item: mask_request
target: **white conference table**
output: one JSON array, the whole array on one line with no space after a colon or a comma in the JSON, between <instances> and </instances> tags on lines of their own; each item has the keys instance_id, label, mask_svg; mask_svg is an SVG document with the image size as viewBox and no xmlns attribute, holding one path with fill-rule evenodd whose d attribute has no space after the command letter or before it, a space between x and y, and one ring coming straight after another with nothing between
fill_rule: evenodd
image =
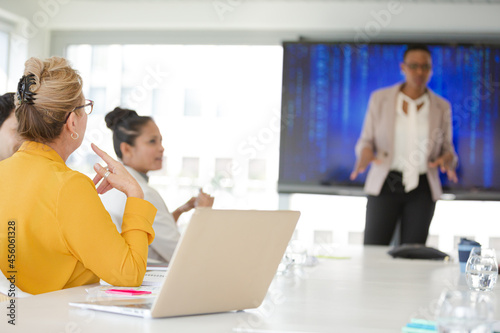
<instances>
[{"instance_id":1,"label":"white conference table","mask_svg":"<svg viewBox=\"0 0 500 333\"><path fill-rule=\"evenodd\" d=\"M0 303L0 332L71 332L210 332L301 333L320 332L379 333L398 332L411 318L432 319L440 293L446 288L466 289L464 275L459 273L458 263L437 261L394 259L387 254L388 247L366 246L351 246L330 251L332 256L349 256L349 259L320 259L316 266L296 270L288 276L277 275L270 288L266 299L259 308L246 311L172 318L148 319L74 308L67 304L72 301L84 301L89 296L85 290L88 285L16 300L16 326L9 325L5 303ZM500 310L497 305L495 319L499 319ZM499 294L499 287L491 293Z\"/></svg>"}]
</instances>

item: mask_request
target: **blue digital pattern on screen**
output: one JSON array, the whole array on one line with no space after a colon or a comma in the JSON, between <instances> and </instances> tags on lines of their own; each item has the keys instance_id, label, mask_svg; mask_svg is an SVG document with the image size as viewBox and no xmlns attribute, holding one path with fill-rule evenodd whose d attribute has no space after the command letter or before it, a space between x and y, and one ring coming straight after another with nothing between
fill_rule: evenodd
<instances>
[{"instance_id":1,"label":"blue digital pattern on screen","mask_svg":"<svg viewBox=\"0 0 500 333\"><path fill-rule=\"evenodd\" d=\"M292 43L284 43L284 60L282 113L284 126L281 137L279 184L362 186L365 180L366 173L354 181L348 180L355 162L354 148L361 131L370 94L375 90L404 81L400 68L406 44ZM500 121L499 117L500 67L500 46L446 45L429 45L433 61L433 74L428 87L451 102L452 107L454 144L460 160L458 170L459 184L448 183L445 175L441 175L443 187L461 190L500 190L500 172L494 172L500 168Z\"/></svg>"}]
</instances>

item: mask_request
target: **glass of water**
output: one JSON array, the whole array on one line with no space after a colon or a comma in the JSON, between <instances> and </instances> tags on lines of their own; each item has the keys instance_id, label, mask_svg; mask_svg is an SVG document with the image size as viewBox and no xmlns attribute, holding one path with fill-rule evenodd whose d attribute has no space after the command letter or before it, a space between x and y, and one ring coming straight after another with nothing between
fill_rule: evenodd
<instances>
[{"instance_id":1,"label":"glass of water","mask_svg":"<svg viewBox=\"0 0 500 333\"><path fill-rule=\"evenodd\" d=\"M438 309L436 321L439 333L487 333L491 332L491 326L494 314L494 301L491 294L482 293L473 291L451 290L445 290L441 295L438 305Z\"/></svg>"},{"instance_id":2,"label":"glass of water","mask_svg":"<svg viewBox=\"0 0 500 333\"><path fill-rule=\"evenodd\" d=\"M466 278L467 284L471 290L482 291L490 291L496 283L498 276L498 264L496 258L496 253L494 249L490 248L486 248L474 247L471 251L469 258L466 265Z\"/></svg>"}]
</instances>

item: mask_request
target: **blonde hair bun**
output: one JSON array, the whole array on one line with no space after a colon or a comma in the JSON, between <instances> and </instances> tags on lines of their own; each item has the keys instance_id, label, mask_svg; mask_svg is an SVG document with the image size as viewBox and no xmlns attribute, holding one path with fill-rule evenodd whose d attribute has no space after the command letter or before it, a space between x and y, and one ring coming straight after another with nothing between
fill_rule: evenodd
<instances>
[{"instance_id":1,"label":"blonde hair bun","mask_svg":"<svg viewBox=\"0 0 500 333\"><path fill-rule=\"evenodd\" d=\"M78 72L72 68L66 59L59 57L53 57L43 60L33 57L26 61L25 65L24 76L33 76L32 81L28 88L31 93L34 93L34 98L32 103L25 103L21 100L17 100L16 116L19 122L18 129L19 133L24 139L41 142L50 142L59 136L62 130L68 112L72 112L82 101L83 97L82 86L82 80Z\"/></svg>"}]
</instances>

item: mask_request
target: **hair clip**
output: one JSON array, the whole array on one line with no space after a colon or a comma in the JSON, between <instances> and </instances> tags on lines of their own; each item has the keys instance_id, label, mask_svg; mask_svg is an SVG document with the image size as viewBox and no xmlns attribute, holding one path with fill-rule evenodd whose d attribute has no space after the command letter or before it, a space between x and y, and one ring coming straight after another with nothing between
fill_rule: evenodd
<instances>
[{"instance_id":1,"label":"hair clip","mask_svg":"<svg viewBox=\"0 0 500 333\"><path fill-rule=\"evenodd\" d=\"M35 83L35 78L34 74L30 74L28 75L23 75L18 84L17 95L18 100L20 104L26 103L29 104L33 105L34 103L36 93L30 91L30 89L31 85Z\"/></svg>"}]
</instances>

